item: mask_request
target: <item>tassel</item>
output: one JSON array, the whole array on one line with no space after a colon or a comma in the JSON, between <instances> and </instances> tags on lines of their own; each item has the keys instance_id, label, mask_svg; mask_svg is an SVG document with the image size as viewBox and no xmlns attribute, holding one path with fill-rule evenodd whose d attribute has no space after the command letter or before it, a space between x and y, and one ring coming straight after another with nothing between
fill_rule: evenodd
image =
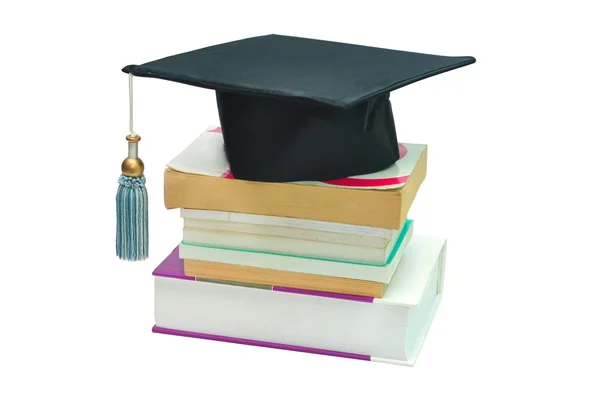
<instances>
[{"instance_id":1,"label":"tassel","mask_svg":"<svg viewBox=\"0 0 600 398\"><path fill-rule=\"evenodd\" d=\"M141 138L133 130L132 103L132 76L130 73L129 79L130 113L130 134L126 137L129 147L128 156L123 162L121 168L122 173L118 180L119 185L116 197L117 222L116 241L116 254L120 259L130 261L140 261L148 258L148 197L145 185L144 164L138 156L138 143Z\"/></svg>"}]
</instances>

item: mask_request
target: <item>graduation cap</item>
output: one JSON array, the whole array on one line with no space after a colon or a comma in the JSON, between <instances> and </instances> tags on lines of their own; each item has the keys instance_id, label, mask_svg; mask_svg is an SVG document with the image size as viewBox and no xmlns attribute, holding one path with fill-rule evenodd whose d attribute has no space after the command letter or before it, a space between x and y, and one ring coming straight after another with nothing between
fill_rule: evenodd
<instances>
[{"instance_id":1,"label":"graduation cap","mask_svg":"<svg viewBox=\"0 0 600 398\"><path fill-rule=\"evenodd\" d=\"M449 57L281 35L267 35L225 43L167 57L139 65L128 65L121 70L131 76L161 79L202 88L215 90L226 155L233 175L237 179L268 182L323 181L376 172L394 164L399 158L396 132L390 99L390 92L418 81L474 63L474 57ZM138 161L134 160L131 167L139 174ZM130 126L130 149L132 137L137 137ZM122 171L128 177L127 166Z\"/></svg>"}]
</instances>

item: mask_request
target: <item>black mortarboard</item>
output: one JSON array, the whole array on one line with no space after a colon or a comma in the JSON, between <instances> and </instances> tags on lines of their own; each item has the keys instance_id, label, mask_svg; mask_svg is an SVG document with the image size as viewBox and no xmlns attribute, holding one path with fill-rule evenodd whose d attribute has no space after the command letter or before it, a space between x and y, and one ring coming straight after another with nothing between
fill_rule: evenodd
<instances>
[{"instance_id":1,"label":"black mortarboard","mask_svg":"<svg viewBox=\"0 0 600 398\"><path fill-rule=\"evenodd\" d=\"M168 57L140 65L129 65L122 70L135 76L156 78L215 90L226 153L235 179L271 182L307 181L323 181L370 173L384 169L399 159L396 133L389 96L391 91L426 78L474 63L474 57L448 57L279 35L266 35L213 46Z\"/></svg>"}]
</instances>

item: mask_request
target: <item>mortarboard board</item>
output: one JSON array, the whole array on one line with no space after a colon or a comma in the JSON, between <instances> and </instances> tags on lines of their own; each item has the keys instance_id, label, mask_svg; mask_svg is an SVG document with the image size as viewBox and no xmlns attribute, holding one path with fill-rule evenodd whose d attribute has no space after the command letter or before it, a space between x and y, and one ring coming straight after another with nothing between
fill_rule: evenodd
<instances>
[{"instance_id":1,"label":"mortarboard board","mask_svg":"<svg viewBox=\"0 0 600 398\"><path fill-rule=\"evenodd\" d=\"M132 108L132 76L155 78L198 87L215 90L226 155L235 179L269 182L323 181L376 172L393 164L400 158L390 97L392 91L427 78L474 63L474 57L449 57L281 35L267 35L225 43L167 57L139 65L127 65L122 71L129 74L130 90L130 112ZM139 137L133 130L130 114L129 157L123 162L117 201L117 254L121 259L140 260L147 257L147 199L142 161L136 156Z\"/></svg>"},{"instance_id":2,"label":"mortarboard board","mask_svg":"<svg viewBox=\"0 0 600 398\"><path fill-rule=\"evenodd\" d=\"M330 180L375 172L390 166L399 159L396 133L389 95L391 91L429 77L474 63L473 57L448 57L280 35L265 35L217 45L164 58L140 65L129 65L122 70L135 76L155 78L215 90L226 153L236 179L270 182L310 181Z\"/></svg>"}]
</instances>

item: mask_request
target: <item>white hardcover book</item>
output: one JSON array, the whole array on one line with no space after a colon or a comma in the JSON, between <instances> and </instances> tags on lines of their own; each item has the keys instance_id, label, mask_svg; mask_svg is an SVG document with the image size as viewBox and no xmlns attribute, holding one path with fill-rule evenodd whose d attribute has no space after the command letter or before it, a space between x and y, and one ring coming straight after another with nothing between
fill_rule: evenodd
<instances>
[{"instance_id":1,"label":"white hardcover book","mask_svg":"<svg viewBox=\"0 0 600 398\"><path fill-rule=\"evenodd\" d=\"M179 246L179 256L183 259L197 260L262 268L345 278L379 282L388 284L396 269L413 234L413 220L407 220L406 224L392 247L386 260L383 264L321 258L304 255L296 255L254 250L244 250L237 248L231 248L219 246L192 244L181 242Z\"/></svg>"},{"instance_id":2,"label":"white hardcover book","mask_svg":"<svg viewBox=\"0 0 600 398\"><path fill-rule=\"evenodd\" d=\"M411 241L383 298L379 299L276 287L253 287L198 281L183 274L183 263L176 250L155 270L155 321L153 332L299 351L395 364L414 365L433 319L442 293L445 263L446 239L416 235Z\"/></svg>"},{"instance_id":3,"label":"white hardcover book","mask_svg":"<svg viewBox=\"0 0 600 398\"><path fill-rule=\"evenodd\" d=\"M368 263L381 265L385 264L390 255L396 241L389 240L387 245L382 248L334 243L292 238L283 236L212 230L184 227L183 232L183 243L194 245L214 246L240 250L270 252L290 255L314 257L331 260Z\"/></svg>"}]
</instances>

